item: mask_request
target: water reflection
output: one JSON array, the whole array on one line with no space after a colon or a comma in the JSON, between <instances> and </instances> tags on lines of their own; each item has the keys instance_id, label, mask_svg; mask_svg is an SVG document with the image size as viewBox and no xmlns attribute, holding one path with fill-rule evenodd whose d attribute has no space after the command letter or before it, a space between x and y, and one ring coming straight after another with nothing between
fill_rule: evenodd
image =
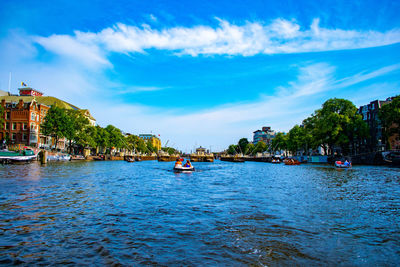
<instances>
[{"instance_id":1,"label":"water reflection","mask_svg":"<svg viewBox=\"0 0 400 267\"><path fill-rule=\"evenodd\" d=\"M399 170L385 167L355 167L350 170L338 170L330 166L318 165L284 166L261 163L237 164L217 161L213 163L197 163L195 173L173 173L171 163L145 162L130 163L120 162L90 162L56 163L43 166L36 164L0 166L0 264L30 264L145 265L304 265L395 265L400 259L399 253L400 227L398 221L400 209L400 197Z\"/></svg>"}]
</instances>

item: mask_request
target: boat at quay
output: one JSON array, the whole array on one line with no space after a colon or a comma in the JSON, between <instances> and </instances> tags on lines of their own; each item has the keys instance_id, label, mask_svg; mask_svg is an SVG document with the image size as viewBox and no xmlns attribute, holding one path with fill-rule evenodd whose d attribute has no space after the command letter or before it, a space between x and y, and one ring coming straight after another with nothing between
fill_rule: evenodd
<instances>
[{"instance_id":1,"label":"boat at quay","mask_svg":"<svg viewBox=\"0 0 400 267\"><path fill-rule=\"evenodd\" d=\"M327 265L396 266L400 259L398 252L400 248L400 225L393 223L400 215L400 195L399 169L385 166L354 166L351 170L343 172L328 164L302 164L295 167L282 164L267 164L256 162L241 164L216 160L212 163L197 162L195 172L174 172L172 162L145 161L129 164L123 161L78 161L68 164L53 163L41 165L37 162L21 165L0 165L0 214L1 236L0 262L5 265L17 263L28 266L68 264L75 265L101 265L106 258L109 265L182 265L186 264L220 266L255 265L302 266Z\"/></svg>"},{"instance_id":2,"label":"boat at quay","mask_svg":"<svg viewBox=\"0 0 400 267\"><path fill-rule=\"evenodd\" d=\"M23 163L30 162L36 159L37 159L37 154L34 150L27 148L26 149L19 151L15 151L1 150L0 153L0 162L3 163Z\"/></svg>"}]
</instances>

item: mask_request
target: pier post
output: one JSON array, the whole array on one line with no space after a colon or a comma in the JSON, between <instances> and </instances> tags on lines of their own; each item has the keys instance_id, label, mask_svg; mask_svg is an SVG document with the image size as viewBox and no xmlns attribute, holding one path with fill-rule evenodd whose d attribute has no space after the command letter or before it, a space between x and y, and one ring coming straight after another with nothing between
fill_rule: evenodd
<instances>
[{"instance_id":1,"label":"pier post","mask_svg":"<svg viewBox=\"0 0 400 267\"><path fill-rule=\"evenodd\" d=\"M39 157L41 164L46 164L47 160L47 151L43 150L41 150L39 154Z\"/></svg>"}]
</instances>

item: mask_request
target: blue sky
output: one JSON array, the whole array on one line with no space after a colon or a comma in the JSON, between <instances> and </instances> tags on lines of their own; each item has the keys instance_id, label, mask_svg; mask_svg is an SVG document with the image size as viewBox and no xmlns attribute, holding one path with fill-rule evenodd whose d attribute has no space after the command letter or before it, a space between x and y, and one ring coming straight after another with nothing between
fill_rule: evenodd
<instances>
[{"instance_id":1,"label":"blue sky","mask_svg":"<svg viewBox=\"0 0 400 267\"><path fill-rule=\"evenodd\" d=\"M326 100L333 97L347 98L358 106L376 99L383 99L400 93L400 1L118 1L5 1L0 2L0 89L8 90L9 72L13 73L11 91L16 92L21 81L50 95L60 98L83 108L88 108L101 126L112 124L127 132L160 134L163 145L167 141L181 150L189 151L200 145L216 150L222 150L242 137L252 138L252 132L264 126L269 126L278 131L287 131L308 116Z\"/></svg>"}]
</instances>

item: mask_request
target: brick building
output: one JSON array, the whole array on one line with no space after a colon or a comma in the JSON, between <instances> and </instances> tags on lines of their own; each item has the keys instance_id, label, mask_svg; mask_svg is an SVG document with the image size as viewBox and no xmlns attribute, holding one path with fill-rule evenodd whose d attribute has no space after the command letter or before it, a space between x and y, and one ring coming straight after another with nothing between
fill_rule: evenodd
<instances>
[{"instance_id":1,"label":"brick building","mask_svg":"<svg viewBox=\"0 0 400 267\"><path fill-rule=\"evenodd\" d=\"M17 144L36 147L48 147L55 146L51 137L45 136L40 133L40 126L49 109L52 105L56 105L62 108L80 110L89 120L91 125L95 125L95 120L90 114L88 110L82 110L75 106L54 97L49 96L45 96L39 91L29 87L19 88L19 95L14 95L0 90L0 103L4 110L4 123L3 127L0 127L0 140L7 140L9 144ZM57 145L57 149L64 149L66 141L65 139L60 139Z\"/></svg>"},{"instance_id":2,"label":"brick building","mask_svg":"<svg viewBox=\"0 0 400 267\"><path fill-rule=\"evenodd\" d=\"M383 135L383 127L378 115L381 107L391 102L392 98L391 97L384 100L377 100L373 101L366 105L360 106L357 113L361 115L363 120L368 124L370 132L369 133L369 137L361 141L359 145L359 152L364 153L380 151L384 151L387 146L385 138ZM393 142L395 145L395 137L390 137L388 142Z\"/></svg>"}]
</instances>

